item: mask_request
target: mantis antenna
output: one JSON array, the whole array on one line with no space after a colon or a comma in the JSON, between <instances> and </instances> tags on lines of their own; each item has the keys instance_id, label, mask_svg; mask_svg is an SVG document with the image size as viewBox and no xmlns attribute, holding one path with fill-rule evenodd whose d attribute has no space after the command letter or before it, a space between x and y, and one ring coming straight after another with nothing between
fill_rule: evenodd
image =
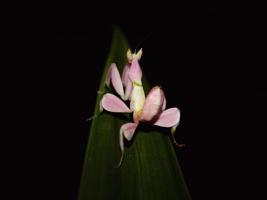
<instances>
[{"instance_id":1,"label":"mantis antenna","mask_svg":"<svg viewBox=\"0 0 267 200\"><path fill-rule=\"evenodd\" d=\"M140 47L145 41L151 37L152 33L152 31L150 32L137 44L135 49L134 52L135 54L137 51L138 47Z\"/></svg>"}]
</instances>

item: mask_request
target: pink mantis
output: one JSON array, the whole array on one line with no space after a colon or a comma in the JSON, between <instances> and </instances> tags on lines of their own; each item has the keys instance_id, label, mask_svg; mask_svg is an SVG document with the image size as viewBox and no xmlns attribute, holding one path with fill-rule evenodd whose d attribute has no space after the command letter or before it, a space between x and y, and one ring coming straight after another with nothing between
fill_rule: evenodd
<instances>
[{"instance_id":1,"label":"pink mantis","mask_svg":"<svg viewBox=\"0 0 267 200\"><path fill-rule=\"evenodd\" d=\"M142 48L137 53L133 53L128 49L127 54L128 63L123 69L122 79L117 68L116 64L112 63L107 74L106 83L107 86L110 86L110 81L112 84L114 89L118 94L121 98L121 99L114 95L110 93L105 93L100 102L100 111L106 110L106 111L118 113L133 113L133 121L122 125L120 129L120 135L119 140L121 152L121 158L118 166L120 166L122 162L123 158L124 146L123 139L125 138L129 141L132 139L136 129L140 122L147 123L158 126L163 127L171 128L171 130L173 141L177 146L184 146L177 143L173 135L175 130L179 123L180 119L180 112L178 108L172 108L166 109L166 99L162 89L158 86L153 87L145 98L144 90L142 84L142 71L139 64L139 61L142 55ZM130 101L130 108L123 102L128 100Z\"/></svg>"}]
</instances>

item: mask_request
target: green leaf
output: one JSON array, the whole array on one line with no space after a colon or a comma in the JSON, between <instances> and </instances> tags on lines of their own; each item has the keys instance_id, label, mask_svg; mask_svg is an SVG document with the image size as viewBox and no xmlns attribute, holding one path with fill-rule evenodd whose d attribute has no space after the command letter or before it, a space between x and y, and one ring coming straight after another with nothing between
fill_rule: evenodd
<instances>
[{"instance_id":1,"label":"green leaf","mask_svg":"<svg viewBox=\"0 0 267 200\"><path fill-rule=\"evenodd\" d=\"M135 136L131 142L126 144L125 155L122 165L118 168L114 167L118 164L121 154L119 144L119 134L120 126L128 121L126 116L119 114L104 112L99 115L99 102L103 94L100 92L96 99L95 115L98 115L92 121L88 144L86 151L82 176L80 185L79 200L104 200L108 199L125 200L146 200L169 199L186 200L191 199L187 188L175 153L173 144L170 140L169 136L157 127L141 127L136 131ZM111 63L115 62L121 72L126 62L126 52L128 48L128 43L121 31L114 27L112 44L111 48L100 84L99 91L106 91L104 80L108 69ZM142 80L146 91L149 89L148 81Z\"/></svg>"}]
</instances>

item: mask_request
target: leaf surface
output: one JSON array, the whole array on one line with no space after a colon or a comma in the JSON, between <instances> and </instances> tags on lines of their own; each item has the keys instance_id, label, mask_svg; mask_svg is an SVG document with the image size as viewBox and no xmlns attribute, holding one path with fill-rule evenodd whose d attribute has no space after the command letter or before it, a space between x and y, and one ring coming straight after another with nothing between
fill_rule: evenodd
<instances>
[{"instance_id":1,"label":"leaf surface","mask_svg":"<svg viewBox=\"0 0 267 200\"><path fill-rule=\"evenodd\" d=\"M131 142L126 143L125 156L121 167L117 168L115 167L118 163L120 158L119 135L119 131L122 124L129 122L126 115L104 112L99 115L99 103L103 94L98 94L96 102L95 113L96 117L92 120L91 128L85 155L83 171L81 179L79 195L79 200L107 200L111 199L122 200L161 200L165 199L178 200L186 200L191 199L182 174L173 145L166 131L155 126L148 127L142 126L138 128ZM106 73L111 63L116 63L121 73L126 61L126 53L129 46L127 40L118 28L114 28L111 48L100 83L99 91L106 91L105 82ZM149 88L147 81L143 79L143 83L146 93Z\"/></svg>"}]
</instances>

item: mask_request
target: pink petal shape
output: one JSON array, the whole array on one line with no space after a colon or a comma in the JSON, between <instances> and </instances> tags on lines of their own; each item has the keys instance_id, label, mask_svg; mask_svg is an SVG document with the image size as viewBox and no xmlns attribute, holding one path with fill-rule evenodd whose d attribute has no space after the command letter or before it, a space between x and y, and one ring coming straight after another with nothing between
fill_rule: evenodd
<instances>
[{"instance_id":1,"label":"pink petal shape","mask_svg":"<svg viewBox=\"0 0 267 200\"><path fill-rule=\"evenodd\" d=\"M131 81L129 80L128 79L125 90L125 95L123 99L125 100L129 100L131 98L131 94L133 89L133 85Z\"/></svg>"},{"instance_id":2,"label":"pink petal shape","mask_svg":"<svg viewBox=\"0 0 267 200\"><path fill-rule=\"evenodd\" d=\"M124 150L124 144L123 140L124 136L129 142L131 140L138 125L138 123L127 123L123 125L122 125L120 129L120 133L119 140L121 152L121 157L119 162L118 167L120 166L123 160Z\"/></svg>"},{"instance_id":3,"label":"pink petal shape","mask_svg":"<svg viewBox=\"0 0 267 200\"><path fill-rule=\"evenodd\" d=\"M133 83L135 81L139 83L140 82L141 82L142 75L142 71L137 58L136 58L132 60L132 62L129 72L129 76Z\"/></svg>"},{"instance_id":4,"label":"pink petal shape","mask_svg":"<svg viewBox=\"0 0 267 200\"><path fill-rule=\"evenodd\" d=\"M107 74L106 83L108 87L110 84L110 79L111 81L113 86L116 92L122 97L124 96L124 92L121 78L117 67L116 64L112 63Z\"/></svg>"},{"instance_id":5,"label":"pink petal shape","mask_svg":"<svg viewBox=\"0 0 267 200\"><path fill-rule=\"evenodd\" d=\"M132 89L133 87L132 82L129 77L130 64L126 64L123 71L122 78L122 82L125 87L125 94L123 98L123 100L129 100L131 95Z\"/></svg>"},{"instance_id":6,"label":"pink petal shape","mask_svg":"<svg viewBox=\"0 0 267 200\"><path fill-rule=\"evenodd\" d=\"M138 125L138 123L127 123L123 125L122 125L120 129L120 134L121 132L128 141L130 141L131 140Z\"/></svg>"},{"instance_id":7,"label":"pink petal shape","mask_svg":"<svg viewBox=\"0 0 267 200\"><path fill-rule=\"evenodd\" d=\"M122 78L122 82L124 86L127 86L128 82L129 80L130 82L129 75L130 66L132 66L130 64L126 64L123 71Z\"/></svg>"},{"instance_id":8,"label":"pink petal shape","mask_svg":"<svg viewBox=\"0 0 267 200\"><path fill-rule=\"evenodd\" d=\"M164 98L164 94L161 88L157 86L154 86L150 91L145 101L145 103L142 111L141 118L142 121L150 121L154 119L162 110L163 103L165 96Z\"/></svg>"},{"instance_id":9,"label":"pink petal shape","mask_svg":"<svg viewBox=\"0 0 267 200\"><path fill-rule=\"evenodd\" d=\"M177 108L171 108L166 110L161 113L158 119L154 124L155 125L163 127L175 127L179 124L180 118L180 110Z\"/></svg>"},{"instance_id":10,"label":"pink petal shape","mask_svg":"<svg viewBox=\"0 0 267 200\"><path fill-rule=\"evenodd\" d=\"M101 101L100 104L100 112L102 108L110 112L123 113L128 113L132 111L126 106L126 105L123 101L116 96L112 94L108 93L103 96Z\"/></svg>"}]
</instances>

